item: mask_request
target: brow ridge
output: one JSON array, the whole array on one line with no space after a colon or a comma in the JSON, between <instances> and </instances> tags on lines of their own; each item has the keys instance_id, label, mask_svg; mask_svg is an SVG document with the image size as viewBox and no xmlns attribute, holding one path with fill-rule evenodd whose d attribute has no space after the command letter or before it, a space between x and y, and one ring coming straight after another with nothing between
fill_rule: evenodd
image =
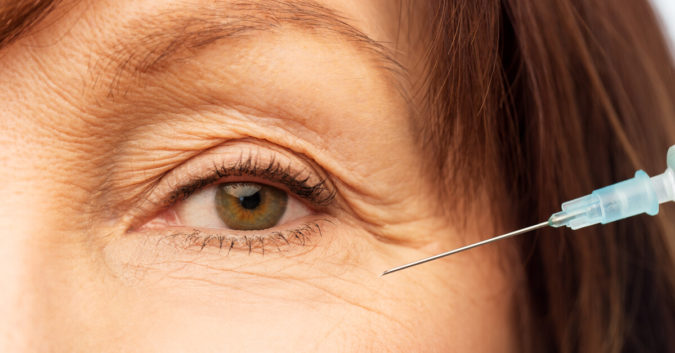
<instances>
[{"instance_id":1,"label":"brow ridge","mask_svg":"<svg viewBox=\"0 0 675 353\"><path fill-rule=\"evenodd\" d=\"M113 45L112 53L103 56L108 61L102 65L107 68L112 65L114 74L108 90L109 96L113 96L124 90L125 82L130 78L135 81L149 75L163 71L173 63L185 60L217 42L242 38L266 31L273 31L283 26L289 25L310 32L334 34L355 46L373 60L376 67L388 73L398 85L401 92L405 92L408 79L407 71L394 57L384 44L371 38L347 22L346 18L329 8L310 0L293 1L283 0L266 0L258 1L241 0L233 2L218 1L205 5L190 5L171 9L149 18L128 23L123 30L122 40Z\"/></svg>"}]
</instances>

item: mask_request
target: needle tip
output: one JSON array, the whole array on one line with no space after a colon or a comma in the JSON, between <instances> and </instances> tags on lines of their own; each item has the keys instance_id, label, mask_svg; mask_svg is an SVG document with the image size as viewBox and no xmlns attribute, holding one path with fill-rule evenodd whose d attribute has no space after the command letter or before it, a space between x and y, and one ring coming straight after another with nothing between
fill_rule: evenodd
<instances>
[{"instance_id":1,"label":"needle tip","mask_svg":"<svg viewBox=\"0 0 675 353\"><path fill-rule=\"evenodd\" d=\"M398 268L393 268L395 269L389 269L383 272L380 276L381 277L382 277L391 273L395 272L399 270Z\"/></svg>"},{"instance_id":2,"label":"needle tip","mask_svg":"<svg viewBox=\"0 0 675 353\"><path fill-rule=\"evenodd\" d=\"M381 272L383 273L379 276L382 277L391 273L394 272L396 272L391 269L387 270L383 272Z\"/></svg>"}]
</instances>

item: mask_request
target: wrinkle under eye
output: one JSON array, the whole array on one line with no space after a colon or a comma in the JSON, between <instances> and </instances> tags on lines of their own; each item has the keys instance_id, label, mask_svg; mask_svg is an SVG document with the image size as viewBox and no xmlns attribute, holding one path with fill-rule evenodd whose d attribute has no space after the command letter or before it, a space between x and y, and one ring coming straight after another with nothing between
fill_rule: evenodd
<instances>
[{"instance_id":1,"label":"wrinkle under eye","mask_svg":"<svg viewBox=\"0 0 675 353\"><path fill-rule=\"evenodd\" d=\"M246 183L238 182L236 183L226 183L218 185L215 197L216 208L218 215L226 225L232 229L241 230L259 230L274 227L285 212L287 203L287 196L285 192L276 188L267 185L255 183Z\"/></svg>"}]
</instances>

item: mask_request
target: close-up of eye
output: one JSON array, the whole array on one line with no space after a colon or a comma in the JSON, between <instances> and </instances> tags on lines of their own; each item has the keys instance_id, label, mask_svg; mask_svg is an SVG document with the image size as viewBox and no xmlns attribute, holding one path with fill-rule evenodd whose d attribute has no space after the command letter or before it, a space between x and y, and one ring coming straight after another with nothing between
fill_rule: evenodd
<instances>
[{"instance_id":1,"label":"close-up of eye","mask_svg":"<svg viewBox=\"0 0 675 353\"><path fill-rule=\"evenodd\" d=\"M277 251L314 242L313 236L321 233L322 223L329 220L336 192L334 187L315 164L288 151L270 150L250 141L244 140L229 143L195 157L170 173L155 191L160 208L141 209L140 216L150 212L156 214L141 225L131 229L130 236L148 234L164 235L177 242L178 247L186 247L227 249L227 255L233 250L243 250L249 254L254 252L264 254L271 248Z\"/></svg>"}]
</instances>

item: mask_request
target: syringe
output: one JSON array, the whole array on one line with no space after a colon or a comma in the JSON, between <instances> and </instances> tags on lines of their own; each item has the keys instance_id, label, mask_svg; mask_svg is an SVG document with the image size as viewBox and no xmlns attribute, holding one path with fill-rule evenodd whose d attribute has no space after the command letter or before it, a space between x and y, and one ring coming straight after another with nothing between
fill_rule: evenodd
<instances>
[{"instance_id":1,"label":"syringe","mask_svg":"<svg viewBox=\"0 0 675 353\"><path fill-rule=\"evenodd\" d=\"M664 173L650 178L644 171L638 170L633 178L595 190L591 194L563 203L561 211L553 214L547 221L446 252L404 265L387 270L382 275L388 274L454 254L496 241L532 231L546 226L557 227L566 226L574 230L600 223L605 224L644 213L651 215L658 214L659 204L675 200L675 144L669 148L667 155L667 168Z\"/></svg>"}]
</instances>

